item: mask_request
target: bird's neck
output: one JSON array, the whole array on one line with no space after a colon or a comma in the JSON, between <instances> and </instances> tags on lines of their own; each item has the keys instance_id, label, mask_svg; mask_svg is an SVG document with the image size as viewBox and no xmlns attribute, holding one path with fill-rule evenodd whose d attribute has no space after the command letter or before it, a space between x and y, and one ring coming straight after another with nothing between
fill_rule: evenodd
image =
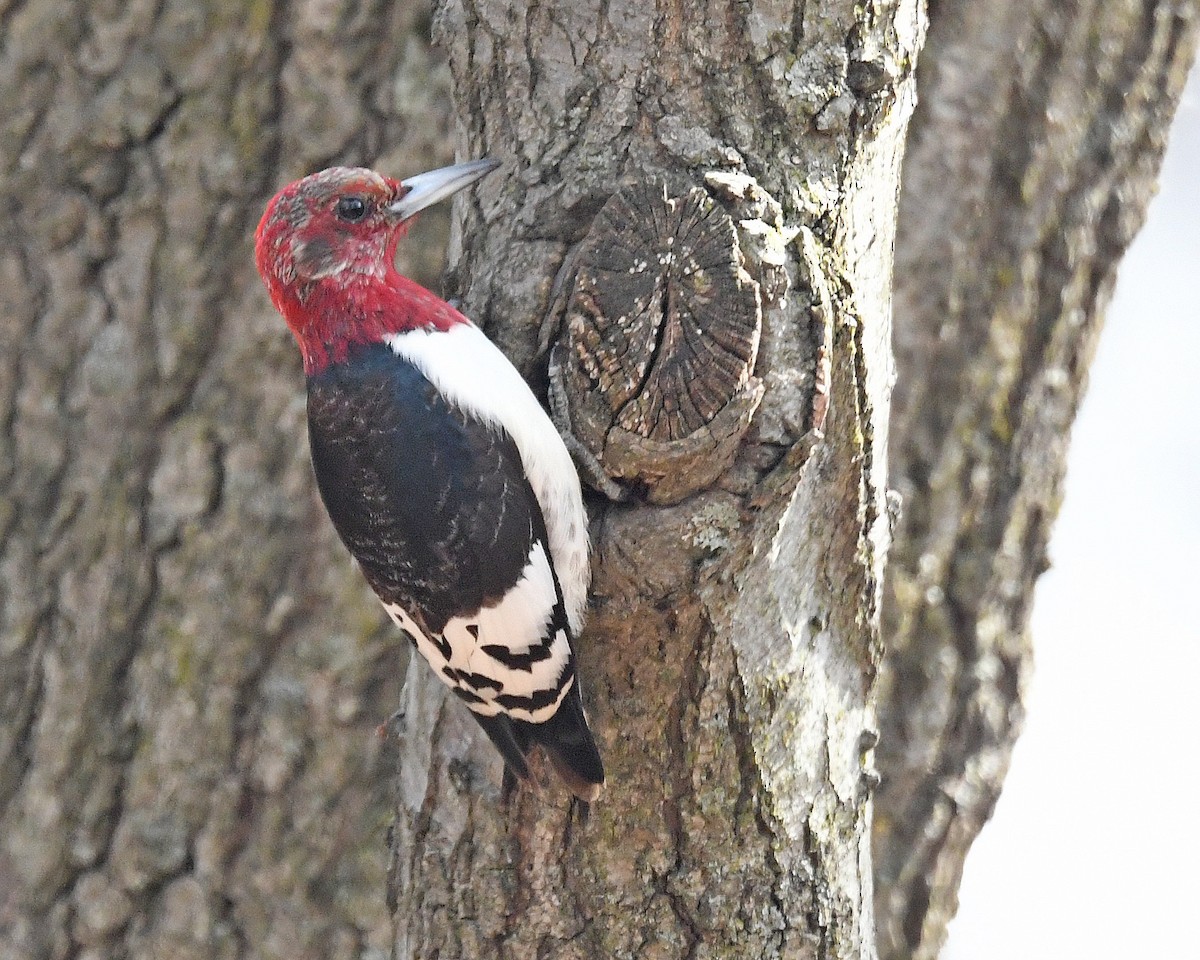
<instances>
[{"instance_id":1,"label":"bird's neck","mask_svg":"<svg viewBox=\"0 0 1200 960\"><path fill-rule=\"evenodd\" d=\"M382 343L387 335L420 329L446 331L457 324L470 322L459 311L420 285L401 275L394 268L381 275L344 272L314 280L285 299L279 305L301 349L306 375L316 374L331 364L345 362L351 347L358 344Z\"/></svg>"}]
</instances>

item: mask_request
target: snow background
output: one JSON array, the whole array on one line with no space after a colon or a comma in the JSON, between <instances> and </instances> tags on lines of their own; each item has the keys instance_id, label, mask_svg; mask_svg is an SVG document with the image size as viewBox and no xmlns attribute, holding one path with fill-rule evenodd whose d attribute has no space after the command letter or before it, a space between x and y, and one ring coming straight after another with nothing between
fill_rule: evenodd
<instances>
[{"instance_id":1,"label":"snow background","mask_svg":"<svg viewBox=\"0 0 1200 960\"><path fill-rule=\"evenodd\" d=\"M957 915L942 960L1031 960L1200 957L1196 931L1200 845L1200 749L1195 736L1200 705L1200 628L1195 610L1200 542L1200 137L1200 72L1194 68L1171 133L1160 186L1144 227L1124 259L1071 445L1064 504L1051 538L1052 569L1039 581L1032 619L1035 665L1028 716L998 807L967 859Z\"/></svg>"}]
</instances>

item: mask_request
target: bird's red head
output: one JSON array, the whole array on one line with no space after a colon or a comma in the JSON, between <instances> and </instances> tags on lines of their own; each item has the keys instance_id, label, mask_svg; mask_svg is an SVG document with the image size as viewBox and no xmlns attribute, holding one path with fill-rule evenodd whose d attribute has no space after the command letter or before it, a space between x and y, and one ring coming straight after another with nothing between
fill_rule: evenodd
<instances>
[{"instance_id":1,"label":"bird's red head","mask_svg":"<svg viewBox=\"0 0 1200 960\"><path fill-rule=\"evenodd\" d=\"M412 217L419 211L480 178L498 164L483 159L398 181L366 169L333 167L286 186L269 202L256 234L256 264L276 308L283 315L301 347L306 371L311 373L344 359L351 344L377 342L388 334L419 328L445 329L466 319L442 300L398 273L394 264L396 248Z\"/></svg>"}]
</instances>

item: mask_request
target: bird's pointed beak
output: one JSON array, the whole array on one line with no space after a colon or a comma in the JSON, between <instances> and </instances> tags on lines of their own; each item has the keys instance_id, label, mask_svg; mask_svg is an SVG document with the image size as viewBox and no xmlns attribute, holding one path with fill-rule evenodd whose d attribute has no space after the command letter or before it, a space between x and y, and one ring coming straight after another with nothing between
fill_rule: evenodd
<instances>
[{"instance_id":1,"label":"bird's pointed beak","mask_svg":"<svg viewBox=\"0 0 1200 960\"><path fill-rule=\"evenodd\" d=\"M387 209L401 220L407 220L422 210L450 196L459 190L475 182L499 166L499 161L487 158L458 164L419 174L401 181L401 185L407 188L405 195L389 205Z\"/></svg>"}]
</instances>

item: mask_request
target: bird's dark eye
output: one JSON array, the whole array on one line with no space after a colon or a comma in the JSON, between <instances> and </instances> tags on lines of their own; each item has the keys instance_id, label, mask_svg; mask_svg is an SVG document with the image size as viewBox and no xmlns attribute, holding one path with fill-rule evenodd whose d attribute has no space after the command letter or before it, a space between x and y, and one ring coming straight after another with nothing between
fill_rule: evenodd
<instances>
[{"instance_id":1,"label":"bird's dark eye","mask_svg":"<svg viewBox=\"0 0 1200 960\"><path fill-rule=\"evenodd\" d=\"M368 206L365 200L359 196L347 196L339 199L336 208L336 214L338 218L346 222L355 223L361 221L366 215Z\"/></svg>"}]
</instances>

